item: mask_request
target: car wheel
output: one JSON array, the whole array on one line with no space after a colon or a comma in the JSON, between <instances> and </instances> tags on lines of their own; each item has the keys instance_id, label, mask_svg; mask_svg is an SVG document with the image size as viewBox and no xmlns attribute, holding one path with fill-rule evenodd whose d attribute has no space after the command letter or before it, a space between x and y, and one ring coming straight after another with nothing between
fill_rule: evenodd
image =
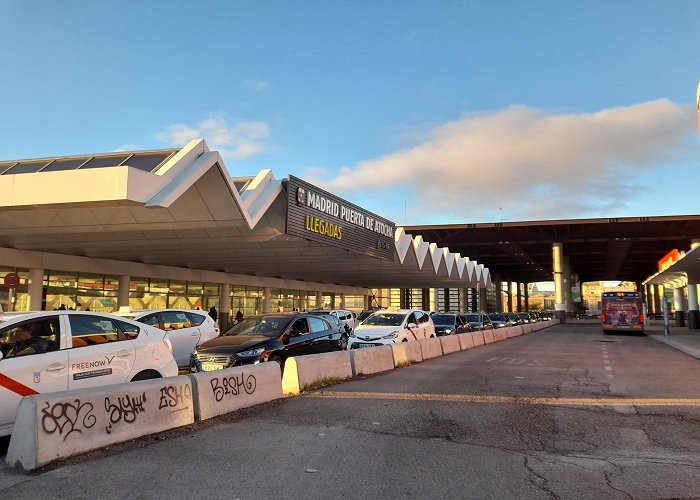
<instances>
[{"instance_id":1,"label":"car wheel","mask_svg":"<svg viewBox=\"0 0 700 500\"><path fill-rule=\"evenodd\" d=\"M132 382L139 381L155 379L162 378L161 374L153 370L146 370L141 372L134 376L131 380Z\"/></svg>"}]
</instances>

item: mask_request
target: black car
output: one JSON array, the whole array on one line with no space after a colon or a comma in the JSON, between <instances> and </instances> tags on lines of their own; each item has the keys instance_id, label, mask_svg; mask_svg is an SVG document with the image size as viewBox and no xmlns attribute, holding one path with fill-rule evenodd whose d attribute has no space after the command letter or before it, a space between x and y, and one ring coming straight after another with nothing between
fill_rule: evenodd
<instances>
[{"instance_id":1,"label":"black car","mask_svg":"<svg viewBox=\"0 0 700 500\"><path fill-rule=\"evenodd\" d=\"M437 336L443 336L471 332L473 327L461 315L449 313L434 313L431 317L434 323L435 329Z\"/></svg>"},{"instance_id":2,"label":"black car","mask_svg":"<svg viewBox=\"0 0 700 500\"><path fill-rule=\"evenodd\" d=\"M469 324L471 325L472 329L477 331L482 330L489 330L494 328L487 314L479 313L467 313L462 315Z\"/></svg>"},{"instance_id":3,"label":"black car","mask_svg":"<svg viewBox=\"0 0 700 500\"><path fill-rule=\"evenodd\" d=\"M311 311L308 313L314 315L319 316L327 320L332 326L336 328L341 335L341 350L345 350L347 348L347 344L348 338L352 330L346 323L342 321L335 315L317 311Z\"/></svg>"},{"instance_id":4,"label":"black car","mask_svg":"<svg viewBox=\"0 0 700 500\"><path fill-rule=\"evenodd\" d=\"M340 329L321 316L305 313L272 313L248 317L219 337L201 344L195 350L192 356L190 367L192 372L207 371L267 361L273 361L283 366L287 357L341 350L347 342Z\"/></svg>"}]
</instances>

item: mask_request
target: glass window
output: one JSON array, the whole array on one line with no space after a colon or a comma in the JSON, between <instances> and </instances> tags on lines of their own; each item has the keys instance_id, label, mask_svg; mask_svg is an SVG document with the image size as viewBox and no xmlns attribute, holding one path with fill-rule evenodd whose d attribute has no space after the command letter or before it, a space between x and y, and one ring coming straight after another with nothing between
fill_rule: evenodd
<instances>
[{"instance_id":1,"label":"glass window","mask_svg":"<svg viewBox=\"0 0 700 500\"><path fill-rule=\"evenodd\" d=\"M151 172L173 153L169 152L164 152L162 153L157 153L135 154L125 162L125 165L149 172Z\"/></svg>"},{"instance_id":2,"label":"glass window","mask_svg":"<svg viewBox=\"0 0 700 500\"><path fill-rule=\"evenodd\" d=\"M120 320L114 320L125 335L128 339L132 339L132 340L137 338L140 332L140 328L136 325Z\"/></svg>"},{"instance_id":3,"label":"glass window","mask_svg":"<svg viewBox=\"0 0 700 500\"><path fill-rule=\"evenodd\" d=\"M307 334L309 331L308 325L306 319L302 318L298 318L300 319L295 320L293 324L292 323L291 331L294 331L299 332L303 334Z\"/></svg>"},{"instance_id":4,"label":"glass window","mask_svg":"<svg viewBox=\"0 0 700 500\"><path fill-rule=\"evenodd\" d=\"M186 313L189 317L191 322L192 322L193 326L198 326L202 324L205 320L206 318L207 317L201 314L190 312Z\"/></svg>"},{"instance_id":5,"label":"glass window","mask_svg":"<svg viewBox=\"0 0 700 500\"><path fill-rule=\"evenodd\" d=\"M61 159L54 161L42 170L42 172L52 171L73 170L85 162L88 159L84 157L83 158Z\"/></svg>"},{"instance_id":6,"label":"glass window","mask_svg":"<svg viewBox=\"0 0 700 500\"><path fill-rule=\"evenodd\" d=\"M115 322L109 318L97 316L91 316L69 315L72 337L72 348L103 344L111 342L127 340L127 338L118 328Z\"/></svg>"},{"instance_id":7,"label":"glass window","mask_svg":"<svg viewBox=\"0 0 700 500\"><path fill-rule=\"evenodd\" d=\"M118 166L131 155L126 155L112 156L108 156L94 157L82 166L79 168L84 169L94 168L111 167Z\"/></svg>"},{"instance_id":8,"label":"glass window","mask_svg":"<svg viewBox=\"0 0 700 500\"><path fill-rule=\"evenodd\" d=\"M42 353L59 350L60 346L60 334L58 317L51 317L38 320L29 321L0 330L0 350L3 354L3 358L7 358Z\"/></svg>"},{"instance_id":9,"label":"glass window","mask_svg":"<svg viewBox=\"0 0 700 500\"><path fill-rule=\"evenodd\" d=\"M188 328L193 326L186 312L180 311L164 311L160 313L164 329L167 331L180 329L184 328Z\"/></svg>"},{"instance_id":10,"label":"glass window","mask_svg":"<svg viewBox=\"0 0 700 500\"><path fill-rule=\"evenodd\" d=\"M406 321L406 324L408 324L412 323L417 324L416 314L415 313L411 313L408 317Z\"/></svg>"},{"instance_id":11,"label":"glass window","mask_svg":"<svg viewBox=\"0 0 700 500\"><path fill-rule=\"evenodd\" d=\"M160 321L157 313L154 313L141 318L136 321L138 321L147 325L153 326L159 328L161 328Z\"/></svg>"},{"instance_id":12,"label":"glass window","mask_svg":"<svg viewBox=\"0 0 700 500\"><path fill-rule=\"evenodd\" d=\"M309 325L312 332L317 333L329 330L331 326L322 319L318 317L310 317L306 320L308 320Z\"/></svg>"}]
</instances>

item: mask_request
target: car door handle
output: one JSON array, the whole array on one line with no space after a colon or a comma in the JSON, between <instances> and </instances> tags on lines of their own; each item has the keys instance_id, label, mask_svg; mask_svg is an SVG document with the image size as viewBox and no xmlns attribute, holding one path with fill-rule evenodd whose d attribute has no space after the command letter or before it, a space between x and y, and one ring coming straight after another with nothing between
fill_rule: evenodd
<instances>
[{"instance_id":1,"label":"car door handle","mask_svg":"<svg viewBox=\"0 0 700 500\"><path fill-rule=\"evenodd\" d=\"M63 370L67 366L61 363L56 363L49 365L46 369L47 372L51 372Z\"/></svg>"},{"instance_id":2,"label":"car door handle","mask_svg":"<svg viewBox=\"0 0 700 500\"><path fill-rule=\"evenodd\" d=\"M199 332L197 331L195 331L191 333L191 336L198 336L199 334Z\"/></svg>"},{"instance_id":3,"label":"car door handle","mask_svg":"<svg viewBox=\"0 0 700 500\"><path fill-rule=\"evenodd\" d=\"M131 355L131 351L127 350L122 350L116 353L117 358L118 357L127 357Z\"/></svg>"}]
</instances>

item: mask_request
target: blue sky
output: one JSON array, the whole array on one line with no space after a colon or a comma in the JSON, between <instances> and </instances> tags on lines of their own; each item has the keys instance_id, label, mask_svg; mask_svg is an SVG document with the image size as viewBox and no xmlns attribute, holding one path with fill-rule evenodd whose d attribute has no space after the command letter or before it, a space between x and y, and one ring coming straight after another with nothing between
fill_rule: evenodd
<instances>
[{"instance_id":1,"label":"blue sky","mask_svg":"<svg viewBox=\"0 0 700 500\"><path fill-rule=\"evenodd\" d=\"M401 224L482 222L570 218L691 214L700 213L697 122L695 94L700 72L700 4L696 1L371 1L222 2L192 1L0 1L0 160L177 146L192 137L203 136L212 148L220 150L232 175L251 175L270 167L277 177L295 174Z\"/></svg>"}]
</instances>

